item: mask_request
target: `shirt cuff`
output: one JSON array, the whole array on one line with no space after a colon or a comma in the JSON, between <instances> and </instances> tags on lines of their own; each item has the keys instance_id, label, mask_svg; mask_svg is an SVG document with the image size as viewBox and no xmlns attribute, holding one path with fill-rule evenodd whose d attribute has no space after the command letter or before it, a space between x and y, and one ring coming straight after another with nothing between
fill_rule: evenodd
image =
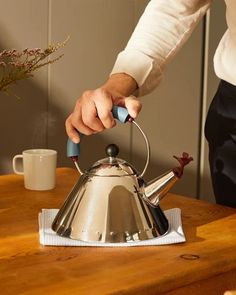
<instances>
[{"instance_id":1,"label":"shirt cuff","mask_svg":"<svg viewBox=\"0 0 236 295\"><path fill-rule=\"evenodd\" d=\"M152 58L140 52L133 50L123 50L118 56L115 63L110 75L120 73L124 73L129 75L134 78L137 83L139 88L138 93L139 95L149 93L158 83L162 75L162 72L159 66L158 67ZM152 81L149 80L150 75L153 76L153 70L155 73L155 77L156 83L151 79ZM152 84L156 84L155 86Z\"/></svg>"}]
</instances>

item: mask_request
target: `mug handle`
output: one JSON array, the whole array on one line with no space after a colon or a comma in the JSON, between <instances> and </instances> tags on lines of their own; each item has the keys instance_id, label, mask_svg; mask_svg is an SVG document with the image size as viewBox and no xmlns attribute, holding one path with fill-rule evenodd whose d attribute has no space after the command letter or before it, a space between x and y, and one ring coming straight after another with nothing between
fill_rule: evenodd
<instances>
[{"instance_id":1,"label":"mug handle","mask_svg":"<svg viewBox=\"0 0 236 295\"><path fill-rule=\"evenodd\" d=\"M24 175L24 172L22 171L20 171L16 168L17 164L16 164L18 159L21 159L23 162L23 155L15 155L12 161L13 169L16 174L20 175Z\"/></svg>"}]
</instances>

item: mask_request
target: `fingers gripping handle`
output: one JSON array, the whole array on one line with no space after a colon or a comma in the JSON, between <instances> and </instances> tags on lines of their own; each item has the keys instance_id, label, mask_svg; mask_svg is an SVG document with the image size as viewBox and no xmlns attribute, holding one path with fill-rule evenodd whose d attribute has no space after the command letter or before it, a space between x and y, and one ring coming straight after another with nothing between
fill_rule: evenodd
<instances>
[{"instance_id":1,"label":"fingers gripping handle","mask_svg":"<svg viewBox=\"0 0 236 295\"><path fill-rule=\"evenodd\" d=\"M130 117L126 108L121 107L117 106L113 106L112 111L113 117L122 123L126 123L130 118ZM72 141L68 138L67 143L67 156L70 157L75 157L80 155L80 143L77 144ZM82 134L80 133L80 138Z\"/></svg>"}]
</instances>

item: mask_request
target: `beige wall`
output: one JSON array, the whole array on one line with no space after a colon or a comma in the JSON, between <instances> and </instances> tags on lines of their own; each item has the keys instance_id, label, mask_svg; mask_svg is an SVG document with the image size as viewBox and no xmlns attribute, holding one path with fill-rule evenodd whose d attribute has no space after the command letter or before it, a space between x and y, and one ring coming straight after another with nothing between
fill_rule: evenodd
<instances>
[{"instance_id":1,"label":"beige wall","mask_svg":"<svg viewBox=\"0 0 236 295\"><path fill-rule=\"evenodd\" d=\"M27 148L44 147L53 148L59 151L58 166L70 166L70 162L66 157L66 136L64 126L65 118L73 108L75 100L84 90L95 88L105 80L111 69L117 53L123 49L139 17L148 1L144 0L21 0L2 0L1 4L0 17L0 48L46 47L48 43L62 41L70 34L70 41L63 50L65 57L50 67L42 69L30 80L21 82L13 89L22 99L0 94L0 107L1 111L0 124L1 136L0 173L12 173L11 158L16 154ZM201 135L201 126L205 116L203 105L208 105L218 81L213 74L211 61L215 47L224 28L224 8L223 1L215 1L210 21L207 25L209 32L206 37L204 23L201 22L188 42L167 69L160 87L149 96L142 98L143 110L138 120L150 139L152 153L151 162L146 177L146 181L177 164L171 156L180 154L184 151L189 152L194 158L194 162L187 168L185 176L174 189L175 192L213 201L207 162L207 149ZM141 171L145 158L145 147L139 134L128 125L119 125L115 129L82 140L82 148L81 165L83 169L104 155L104 148L108 142L118 143L120 147L120 157L128 159ZM206 51L209 61L205 59L205 69L202 63L204 50L208 39L212 44ZM207 98L202 96L202 92L207 93ZM205 84L201 83L205 76Z\"/></svg>"}]
</instances>

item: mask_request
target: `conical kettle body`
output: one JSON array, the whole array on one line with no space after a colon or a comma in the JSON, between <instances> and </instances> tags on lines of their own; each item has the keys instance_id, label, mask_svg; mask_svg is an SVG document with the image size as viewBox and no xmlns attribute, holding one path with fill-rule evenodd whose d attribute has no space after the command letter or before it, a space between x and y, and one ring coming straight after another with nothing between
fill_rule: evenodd
<instances>
[{"instance_id":1,"label":"conical kettle body","mask_svg":"<svg viewBox=\"0 0 236 295\"><path fill-rule=\"evenodd\" d=\"M127 175L119 167L125 164L119 161L119 165L111 166L108 165L95 175L91 171L82 175L70 193L67 199L54 220L52 228L57 234L74 239L89 242L109 242L114 243L140 241L158 237L168 232L168 221L159 206L153 208L144 202L141 193L145 185L139 181L135 172L126 168Z\"/></svg>"}]
</instances>

